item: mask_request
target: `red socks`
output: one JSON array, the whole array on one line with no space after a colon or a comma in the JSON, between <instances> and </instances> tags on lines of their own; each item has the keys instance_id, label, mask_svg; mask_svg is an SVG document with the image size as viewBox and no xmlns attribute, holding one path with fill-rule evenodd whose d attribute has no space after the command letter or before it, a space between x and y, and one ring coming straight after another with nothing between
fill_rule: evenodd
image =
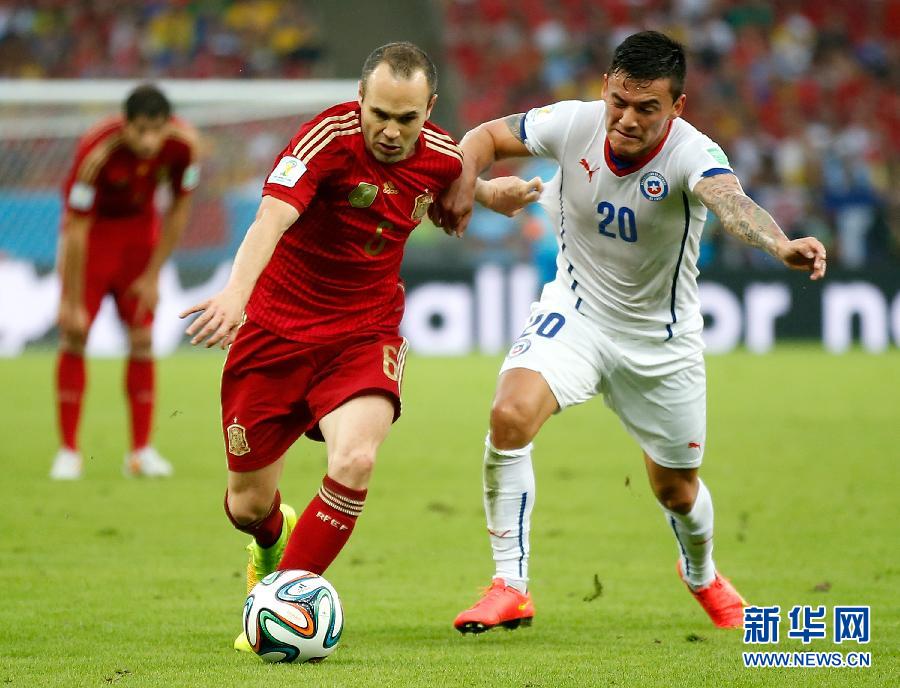
<instances>
[{"instance_id":1,"label":"red socks","mask_svg":"<svg viewBox=\"0 0 900 688\"><path fill-rule=\"evenodd\" d=\"M77 435L85 386L85 365L83 356L61 351L59 355L56 376L56 384L58 415L58 421L62 446L72 450L77 450Z\"/></svg>"},{"instance_id":2,"label":"red socks","mask_svg":"<svg viewBox=\"0 0 900 688\"><path fill-rule=\"evenodd\" d=\"M62 446L77 451L77 435L85 386L85 364L83 356L61 350L58 359L56 383L59 428ZM126 389L130 408L132 449L139 449L148 446L154 405L154 361L150 359L133 359L128 359L126 373Z\"/></svg>"},{"instance_id":3,"label":"red socks","mask_svg":"<svg viewBox=\"0 0 900 688\"><path fill-rule=\"evenodd\" d=\"M354 490L335 481L326 475L319 491L301 515L289 539L278 568L282 570L291 569L303 569L322 575L348 541L364 503L367 490ZM283 516L280 510L281 498L280 492L276 491L272 506L264 517L250 524L238 524L229 510L227 491L225 497L225 511L235 528L252 536L261 547L268 548L277 542L283 528Z\"/></svg>"},{"instance_id":4,"label":"red socks","mask_svg":"<svg viewBox=\"0 0 900 688\"><path fill-rule=\"evenodd\" d=\"M292 533L279 566L279 570L301 569L322 575L347 542L363 507L367 490L354 490L339 483L326 475L318 494L314 497L300 517Z\"/></svg>"},{"instance_id":5,"label":"red socks","mask_svg":"<svg viewBox=\"0 0 900 688\"><path fill-rule=\"evenodd\" d=\"M225 512L232 524L238 530L250 534L263 549L268 548L276 543L281 534L283 523L283 515L280 509L281 500L280 491L276 490L273 503L267 514L260 519L249 524L240 524L235 521L228 507L228 494L226 490L224 505Z\"/></svg>"},{"instance_id":6,"label":"red socks","mask_svg":"<svg viewBox=\"0 0 900 688\"><path fill-rule=\"evenodd\" d=\"M126 380L126 388L130 409L132 446L133 450L140 449L148 445L154 407L154 396L155 368L153 359L141 359L129 358L127 363Z\"/></svg>"}]
</instances>

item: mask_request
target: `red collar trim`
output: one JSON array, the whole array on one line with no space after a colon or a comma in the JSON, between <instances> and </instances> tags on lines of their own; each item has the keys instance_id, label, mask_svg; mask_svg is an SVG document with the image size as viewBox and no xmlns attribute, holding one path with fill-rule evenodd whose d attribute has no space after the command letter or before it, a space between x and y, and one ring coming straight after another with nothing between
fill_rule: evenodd
<instances>
[{"instance_id":1,"label":"red collar trim","mask_svg":"<svg viewBox=\"0 0 900 688\"><path fill-rule=\"evenodd\" d=\"M657 155L664 145L668 137L674 120L670 120L664 135L658 144L649 152L644 156L626 167L622 168L618 168L614 163L611 157L612 152L608 137L605 139L604 152L604 158L609 169L617 176L621 177L633 173L648 163Z\"/></svg>"}]
</instances>

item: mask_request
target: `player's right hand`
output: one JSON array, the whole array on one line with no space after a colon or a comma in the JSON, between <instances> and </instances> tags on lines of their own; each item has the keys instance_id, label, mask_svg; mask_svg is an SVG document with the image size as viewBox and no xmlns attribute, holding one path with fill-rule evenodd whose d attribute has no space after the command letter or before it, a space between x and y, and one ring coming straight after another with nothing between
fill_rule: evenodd
<instances>
[{"instance_id":1,"label":"player's right hand","mask_svg":"<svg viewBox=\"0 0 900 688\"><path fill-rule=\"evenodd\" d=\"M491 210L509 217L515 217L528 205L538 200L543 189L542 180L537 176L527 181L515 176L506 176L492 179L483 183L487 192L483 201L480 197L476 187L476 199Z\"/></svg>"},{"instance_id":2,"label":"player's right hand","mask_svg":"<svg viewBox=\"0 0 900 688\"><path fill-rule=\"evenodd\" d=\"M824 278L826 271L826 250L823 244L816 237L805 237L783 242L776 248L776 255L788 267L792 269L809 271L811 280L818 280Z\"/></svg>"},{"instance_id":3,"label":"player's right hand","mask_svg":"<svg viewBox=\"0 0 900 688\"><path fill-rule=\"evenodd\" d=\"M196 345L205 342L205 347L210 348L218 344L224 350L232 343L243 320L246 300L226 289L213 297L191 307L182 312L179 317L183 319L194 313L202 313L186 329L186 333L192 337L191 344Z\"/></svg>"},{"instance_id":4,"label":"player's right hand","mask_svg":"<svg viewBox=\"0 0 900 688\"><path fill-rule=\"evenodd\" d=\"M71 302L64 300L60 302L58 318L58 323L59 329L67 335L79 337L86 337L88 330L88 317L87 310L83 304L79 302Z\"/></svg>"}]
</instances>

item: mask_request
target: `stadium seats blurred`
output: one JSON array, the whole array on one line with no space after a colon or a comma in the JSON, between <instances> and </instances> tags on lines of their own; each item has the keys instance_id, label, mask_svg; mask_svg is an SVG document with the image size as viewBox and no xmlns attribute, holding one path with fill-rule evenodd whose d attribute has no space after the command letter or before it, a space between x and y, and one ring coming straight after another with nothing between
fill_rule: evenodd
<instances>
[{"instance_id":1,"label":"stadium seats blurred","mask_svg":"<svg viewBox=\"0 0 900 688\"><path fill-rule=\"evenodd\" d=\"M836 265L854 269L900 262L900 203L891 191L897 184L900 137L900 50L900 0L783 0L561 0L447 0L443 3L446 64L440 66L458 73L460 134L478 122L566 98L598 98L612 49L627 34L646 28L660 29L683 41L690 50L686 118L722 144L749 193L767 207L788 233L814 233L825 242ZM342 46L318 27L308 3L280 0L146 0L121 6L111 0L0 0L0 77L96 78L115 77L228 78L334 76L328 57ZM713 217L705 234L701 267L772 266L770 259L723 236ZM478 252L479 242L471 242L476 262L492 254Z\"/></svg>"},{"instance_id":2,"label":"stadium seats blurred","mask_svg":"<svg viewBox=\"0 0 900 688\"><path fill-rule=\"evenodd\" d=\"M0 2L0 77L100 78L109 77L251 78L256 77L299 78L318 75L323 63L323 49L317 26L304 8L304 2L283 0L149 0L123 4L108 0L69 2L65 0L36 0L28 2Z\"/></svg>"}]
</instances>

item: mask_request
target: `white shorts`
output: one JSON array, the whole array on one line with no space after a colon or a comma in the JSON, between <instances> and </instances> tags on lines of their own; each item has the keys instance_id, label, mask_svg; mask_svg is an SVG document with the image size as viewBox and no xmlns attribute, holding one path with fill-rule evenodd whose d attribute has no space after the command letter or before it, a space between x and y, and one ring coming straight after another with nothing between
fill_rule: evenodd
<instances>
[{"instance_id":1,"label":"white shorts","mask_svg":"<svg viewBox=\"0 0 900 688\"><path fill-rule=\"evenodd\" d=\"M606 405L617 414L627 431L654 462L664 467L682 469L699 467L702 461L706 435L706 381L701 332L686 334L666 343L629 337L613 333L574 309L570 299L560 296L552 283L545 288L540 301L532 305L529 321L521 336L513 343L499 373L521 367L540 373L547 382L562 410L602 394Z\"/></svg>"}]
</instances>

